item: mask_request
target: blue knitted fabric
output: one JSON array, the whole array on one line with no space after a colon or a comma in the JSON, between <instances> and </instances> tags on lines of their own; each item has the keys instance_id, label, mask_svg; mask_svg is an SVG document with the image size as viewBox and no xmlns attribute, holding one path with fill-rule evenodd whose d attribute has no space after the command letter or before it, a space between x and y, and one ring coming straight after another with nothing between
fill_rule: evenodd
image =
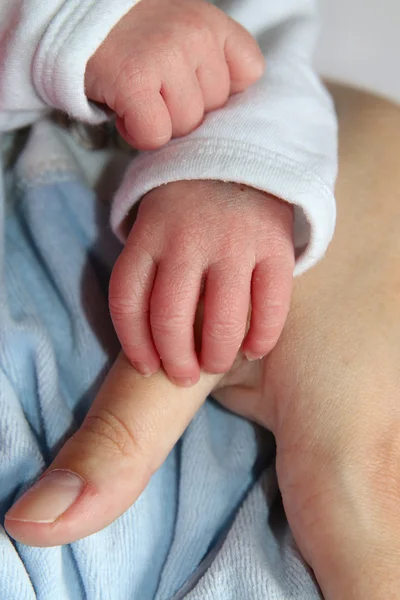
<instances>
[{"instance_id":1,"label":"blue knitted fabric","mask_svg":"<svg viewBox=\"0 0 400 600\"><path fill-rule=\"evenodd\" d=\"M68 546L47 549L31 548L12 541L0 525L0 600L164 600L175 598L222 600L312 600L320 597L316 584L296 550L282 512L273 467L273 445L264 444L262 463L266 469L260 474L260 439L252 425L208 400L137 502L118 520L103 531ZM5 173L4 164L0 182L0 503L1 523L8 508L51 461L65 438L79 425L119 347L106 309L109 273L120 248L108 225L108 204L98 200L85 178L99 182L100 167L110 166L109 156L100 153L96 158L77 149L58 128L45 122L36 125L16 166Z\"/></svg>"}]
</instances>

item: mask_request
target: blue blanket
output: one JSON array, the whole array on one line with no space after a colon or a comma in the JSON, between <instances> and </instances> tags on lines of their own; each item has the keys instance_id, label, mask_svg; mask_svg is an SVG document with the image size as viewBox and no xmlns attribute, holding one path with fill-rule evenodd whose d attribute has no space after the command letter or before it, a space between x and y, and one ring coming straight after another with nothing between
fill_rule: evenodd
<instances>
[{"instance_id":1,"label":"blue blanket","mask_svg":"<svg viewBox=\"0 0 400 600\"><path fill-rule=\"evenodd\" d=\"M0 600L162 600L184 598L195 600L312 600L320 597L317 586L298 553L283 515L273 465L273 440L245 421L208 400L137 502L123 516L105 530L68 546L40 550L13 542L0 526ZM44 121L35 126L16 165L6 171L3 163L0 185L1 234L0 265L0 513L3 524L6 510L52 460L63 441L79 425L119 347L106 309L108 277L120 248L108 225L108 203L99 200L92 189L115 163L116 155L86 153L54 125Z\"/></svg>"}]
</instances>

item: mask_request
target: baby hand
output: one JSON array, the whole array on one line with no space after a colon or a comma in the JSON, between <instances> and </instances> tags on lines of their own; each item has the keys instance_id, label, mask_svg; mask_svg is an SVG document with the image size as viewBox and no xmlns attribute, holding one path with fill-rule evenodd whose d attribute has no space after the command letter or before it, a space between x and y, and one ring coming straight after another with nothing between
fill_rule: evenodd
<instances>
[{"instance_id":1,"label":"baby hand","mask_svg":"<svg viewBox=\"0 0 400 600\"><path fill-rule=\"evenodd\" d=\"M216 109L224 105L230 94L244 90L262 76L264 68L264 58L252 36L223 12L204 0L142 0L121 19L89 61L86 68L85 83L86 94L89 99L106 105L117 114L116 122L119 131L128 143L140 150L155 149L164 145L173 137L185 136L200 124L205 112Z\"/></svg>"},{"instance_id":2,"label":"baby hand","mask_svg":"<svg viewBox=\"0 0 400 600\"><path fill-rule=\"evenodd\" d=\"M204 288L204 319L201 339L200 366L209 373L226 373L230 368L240 347L250 359L260 358L269 352L278 340L287 316L291 294L294 264L293 225L293 211L290 205L274 197L243 185L210 181L175 182L153 190L144 197L125 247L114 268L110 284L110 309L114 325L125 353L135 368L146 376L158 371L161 362L170 379L180 386L190 386L198 381L200 370L195 347L193 329L197 305ZM249 332L245 333L250 302L252 310Z\"/></svg>"}]
</instances>

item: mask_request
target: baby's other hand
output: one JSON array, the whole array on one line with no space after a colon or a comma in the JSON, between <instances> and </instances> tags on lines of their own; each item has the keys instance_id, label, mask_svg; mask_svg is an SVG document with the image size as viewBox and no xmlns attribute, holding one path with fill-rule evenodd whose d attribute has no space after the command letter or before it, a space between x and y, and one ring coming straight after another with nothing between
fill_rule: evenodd
<instances>
[{"instance_id":1,"label":"baby's other hand","mask_svg":"<svg viewBox=\"0 0 400 600\"><path fill-rule=\"evenodd\" d=\"M205 113L223 106L231 93L241 92L261 77L264 69L264 58L255 41L245 29L216 7L203 0L141 0L118 23L88 62L85 77L86 95L90 100L105 104L116 113L118 130L128 143L140 150L156 149L167 143L171 138L186 135L200 124Z\"/></svg>"},{"instance_id":2,"label":"baby's other hand","mask_svg":"<svg viewBox=\"0 0 400 600\"><path fill-rule=\"evenodd\" d=\"M136 369L146 376L159 370L160 362L171 380L180 386L189 386L197 382L200 372L194 341L193 327L199 298L204 291L204 318L201 340L200 367L209 373L224 373L229 370L241 346L249 359L260 358L269 352L278 340L289 310L294 266L293 221L292 206L274 197L243 185L210 181L175 182L153 190L144 197L125 247L114 268L110 284L110 309L114 325L125 353ZM250 303L252 309L249 331L245 334Z\"/></svg>"}]
</instances>

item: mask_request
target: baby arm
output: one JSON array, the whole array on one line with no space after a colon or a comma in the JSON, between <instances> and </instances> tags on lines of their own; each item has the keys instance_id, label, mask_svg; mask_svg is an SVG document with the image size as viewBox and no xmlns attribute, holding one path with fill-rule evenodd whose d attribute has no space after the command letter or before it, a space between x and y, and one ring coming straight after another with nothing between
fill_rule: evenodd
<instances>
[{"instance_id":1,"label":"baby arm","mask_svg":"<svg viewBox=\"0 0 400 600\"><path fill-rule=\"evenodd\" d=\"M294 268L293 223L292 206L262 192L242 185L211 181L181 181L157 188L144 197L125 247L114 268L110 286L110 306L114 324L124 349L134 366L145 376L157 371L160 361L171 379L178 385L190 386L198 380L200 373L193 337L193 324L200 295L204 292L204 319L201 340L200 365L206 372L223 373L229 370L244 339L251 296L252 313L250 329L242 347L248 358L260 358L269 352L277 341L284 324L289 307Z\"/></svg>"},{"instance_id":2,"label":"baby arm","mask_svg":"<svg viewBox=\"0 0 400 600\"><path fill-rule=\"evenodd\" d=\"M258 0L232 3L230 15L242 21L255 35L265 55L267 68L261 80L245 92L231 97L225 106L209 114L195 131L155 152L144 153L133 162L115 199L111 222L123 239L129 231L127 215L135 201L142 199L137 219L112 277L110 295L112 317L126 355L143 374L155 373L161 361L169 376L182 385L196 382L200 367L218 374L228 369L245 335L247 307L252 304L252 318L243 349L249 357L260 357L273 347L284 324L290 299L294 259L293 242L296 249L295 275L305 271L322 257L333 233L335 218L333 190L336 172L336 120L332 102L311 68L311 53L315 29L314 7L305 0L293 7L290 2L265 3ZM204 283L206 309L199 366L194 348L193 323L195 308ZM199 180L220 180L218 184ZM244 184L241 188L226 181Z\"/></svg>"},{"instance_id":3,"label":"baby arm","mask_svg":"<svg viewBox=\"0 0 400 600\"><path fill-rule=\"evenodd\" d=\"M264 58L253 37L240 25L210 3L203 0L143 0L130 10L112 30L105 40L88 62L85 75L87 97L105 105L118 115L116 121L120 133L131 145L141 150L154 149L162 146L172 138L186 135L200 124L205 113L223 106L231 93L242 91L261 77L264 67Z\"/></svg>"},{"instance_id":4,"label":"baby arm","mask_svg":"<svg viewBox=\"0 0 400 600\"><path fill-rule=\"evenodd\" d=\"M185 134L201 120L203 112L222 105L230 93L244 89L262 74L264 58L250 34L219 10L202 0L111 0L54 0L47 2L32 0L3 0L0 4L0 131L15 129L35 121L51 108L62 110L77 119L94 124L107 120L109 112L99 102L118 112L122 118L118 120L121 130L126 116L131 135L147 143L152 132L160 137L153 143L156 147L165 141L157 128L173 128L173 135Z\"/></svg>"}]
</instances>

